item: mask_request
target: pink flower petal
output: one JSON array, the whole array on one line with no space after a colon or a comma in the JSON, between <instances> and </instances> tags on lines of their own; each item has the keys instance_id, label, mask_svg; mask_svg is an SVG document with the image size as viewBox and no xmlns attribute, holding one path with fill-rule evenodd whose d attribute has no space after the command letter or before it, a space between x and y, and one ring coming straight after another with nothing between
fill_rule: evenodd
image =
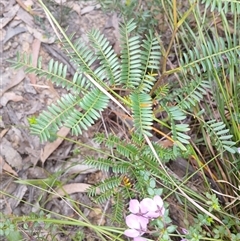
<instances>
[{"instance_id":1,"label":"pink flower petal","mask_svg":"<svg viewBox=\"0 0 240 241\"><path fill-rule=\"evenodd\" d=\"M145 230L147 227L147 225L149 221L148 219L141 216L133 215L135 214L131 214L126 217L126 223L128 227L134 229Z\"/></svg>"},{"instance_id":2,"label":"pink flower petal","mask_svg":"<svg viewBox=\"0 0 240 241\"><path fill-rule=\"evenodd\" d=\"M143 199L140 203L140 209L146 211L144 215L145 217L150 218L156 218L164 215L165 209L163 206L163 201L161 197L160 196L156 196L152 199L148 198Z\"/></svg>"},{"instance_id":3,"label":"pink flower petal","mask_svg":"<svg viewBox=\"0 0 240 241\"><path fill-rule=\"evenodd\" d=\"M142 216L138 216L138 221L142 230L145 230L143 231L147 230L147 226L149 222L149 219L146 218Z\"/></svg>"},{"instance_id":4,"label":"pink flower petal","mask_svg":"<svg viewBox=\"0 0 240 241\"><path fill-rule=\"evenodd\" d=\"M161 197L159 196L154 196L153 201L154 199L155 204L161 207L163 206L163 201Z\"/></svg>"},{"instance_id":5,"label":"pink flower petal","mask_svg":"<svg viewBox=\"0 0 240 241\"><path fill-rule=\"evenodd\" d=\"M128 229L124 231L124 233L126 236L134 238L139 236L140 235L142 234L138 231L134 229Z\"/></svg>"},{"instance_id":6,"label":"pink flower petal","mask_svg":"<svg viewBox=\"0 0 240 241\"><path fill-rule=\"evenodd\" d=\"M142 237L136 237L132 240L135 241L147 241L147 239Z\"/></svg>"},{"instance_id":7,"label":"pink flower petal","mask_svg":"<svg viewBox=\"0 0 240 241\"><path fill-rule=\"evenodd\" d=\"M152 199L148 198L144 198L140 203L141 214L142 213L144 214L150 211L155 211L156 209L156 205L154 201Z\"/></svg>"},{"instance_id":8,"label":"pink flower petal","mask_svg":"<svg viewBox=\"0 0 240 241\"><path fill-rule=\"evenodd\" d=\"M136 229L140 229L140 225L139 221L138 216L134 215L135 214L131 214L127 216L126 219L126 223L129 228Z\"/></svg>"},{"instance_id":9,"label":"pink flower petal","mask_svg":"<svg viewBox=\"0 0 240 241\"><path fill-rule=\"evenodd\" d=\"M153 199L157 206L157 211L159 215L159 216L163 216L165 212L164 204L162 198L159 196L155 196Z\"/></svg>"},{"instance_id":10,"label":"pink flower petal","mask_svg":"<svg viewBox=\"0 0 240 241\"><path fill-rule=\"evenodd\" d=\"M129 211L133 213L134 214L135 214L139 213L140 209L140 204L138 200L136 199L132 199L131 201L130 199L129 206Z\"/></svg>"}]
</instances>

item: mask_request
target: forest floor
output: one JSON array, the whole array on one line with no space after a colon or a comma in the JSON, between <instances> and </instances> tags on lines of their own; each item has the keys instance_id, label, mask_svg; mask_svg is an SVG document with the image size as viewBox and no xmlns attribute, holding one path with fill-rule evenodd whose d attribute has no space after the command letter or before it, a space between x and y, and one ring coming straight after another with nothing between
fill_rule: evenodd
<instances>
[{"instance_id":1,"label":"forest floor","mask_svg":"<svg viewBox=\"0 0 240 241\"><path fill-rule=\"evenodd\" d=\"M74 69L65 53L57 42L56 35L53 29L40 6L33 0L2 0L0 8L2 22L0 38L1 64L0 68L1 78L0 115L0 143L1 147L0 154L0 177L1 181L0 212L6 215L28 216L32 213L40 214L41 206L52 212L78 219L77 215L67 202L59 198L62 194L59 190L55 190L57 196L51 195L41 190L42 180L47 180L56 173L60 174L60 181L65 183L65 190L73 200L85 203L88 207L79 207L85 216L94 224L107 224L108 220L102 215L106 207L93 204L86 194L86 189L91 185L103 180L108 173L104 173L82 164L85 157L91 155L100 155L95 152L91 153L88 148L76 146L73 142L66 141L59 139L53 142L41 143L39 138L29 133L29 119L43 111L50 104L57 100L66 90L53 85L48 79L38 78L33 74L26 74L23 69L14 70L6 60L16 58L17 52L32 55L33 63L42 55L43 68L46 68L51 58L68 65L70 77L74 74ZM47 5L62 27L67 27L67 34L75 32L75 38L80 37L87 41L86 33L92 29L98 29L106 36L117 53L119 49L119 24L121 20L116 13L104 13L100 6L90 1L68 1L62 5L56 1L49 1ZM94 133L101 129L102 123L98 122L80 137L71 137L69 129L65 128L60 129L58 133L60 136L73 138L74 140L93 147L98 148L97 144L92 141ZM76 229L67 229L63 231L56 231L55 240L70 240L71 233L76 233ZM182 226L182 216L177 207L177 203L174 200L170 202L173 208L171 212L174 221ZM16 179L24 180L35 179L37 186L15 183ZM38 228L42 238L45 234L46 240L50 240L46 227L40 225ZM86 232L85 240L95 240L94 234ZM33 240L33 234L25 231L25 240ZM179 171L178 167L174 169Z\"/></svg>"}]
</instances>

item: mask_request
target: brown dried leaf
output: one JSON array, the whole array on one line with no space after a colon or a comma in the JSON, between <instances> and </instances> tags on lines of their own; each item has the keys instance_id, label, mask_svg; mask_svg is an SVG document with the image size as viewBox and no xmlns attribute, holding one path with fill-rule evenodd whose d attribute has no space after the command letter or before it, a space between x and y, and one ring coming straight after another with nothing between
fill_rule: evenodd
<instances>
[{"instance_id":1,"label":"brown dried leaf","mask_svg":"<svg viewBox=\"0 0 240 241\"><path fill-rule=\"evenodd\" d=\"M39 30L36 29L29 26L27 26L28 31L37 39L39 39L41 42L51 44L55 41L55 37L53 36L51 36L48 38L47 34L43 33L43 31L39 29Z\"/></svg>"},{"instance_id":2,"label":"brown dried leaf","mask_svg":"<svg viewBox=\"0 0 240 241\"><path fill-rule=\"evenodd\" d=\"M13 176L18 176L18 174L13 170L11 166L6 163L3 159L1 155L0 158L0 174L2 174L2 170L3 170L9 173L15 175Z\"/></svg>"},{"instance_id":3,"label":"brown dried leaf","mask_svg":"<svg viewBox=\"0 0 240 241\"><path fill-rule=\"evenodd\" d=\"M77 12L80 17L81 14L81 7L79 6L80 5L73 2L71 5L71 8L76 12ZM70 6L69 5L71 4L68 4L69 8Z\"/></svg>"},{"instance_id":4,"label":"brown dried leaf","mask_svg":"<svg viewBox=\"0 0 240 241\"><path fill-rule=\"evenodd\" d=\"M65 139L61 138L57 138L57 140L55 140L55 141L51 143L47 143L43 150L41 154L41 160L43 164L49 156L55 151L62 142ZM62 127L58 132L57 135L62 137L66 137L70 130L70 129L66 127Z\"/></svg>"},{"instance_id":5,"label":"brown dried leaf","mask_svg":"<svg viewBox=\"0 0 240 241\"><path fill-rule=\"evenodd\" d=\"M1 94L0 95L1 96L9 89L13 87L18 84L24 79L25 75L24 71L22 69L20 70L13 76L11 80L9 79L5 80L8 82L6 83L1 83L3 84L3 89ZM5 84L5 87L4 85Z\"/></svg>"},{"instance_id":6,"label":"brown dried leaf","mask_svg":"<svg viewBox=\"0 0 240 241\"><path fill-rule=\"evenodd\" d=\"M13 148L11 144L6 138L2 138L1 142L0 143L1 147L0 149L0 153L5 159L8 164L17 169L20 170L22 169L22 159L19 153Z\"/></svg>"},{"instance_id":7,"label":"brown dried leaf","mask_svg":"<svg viewBox=\"0 0 240 241\"><path fill-rule=\"evenodd\" d=\"M56 198L61 197L68 194L69 195L75 193L82 192L86 192L91 186L90 184L82 183L70 183L72 184L67 184L56 190L56 194L52 196L52 198Z\"/></svg>"},{"instance_id":8,"label":"brown dried leaf","mask_svg":"<svg viewBox=\"0 0 240 241\"><path fill-rule=\"evenodd\" d=\"M34 20L32 16L27 12L21 8L18 10L17 17L20 19L29 26L34 27Z\"/></svg>"},{"instance_id":9,"label":"brown dried leaf","mask_svg":"<svg viewBox=\"0 0 240 241\"><path fill-rule=\"evenodd\" d=\"M172 147L173 146L173 142L167 139L160 141L158 141L158 145L159 143L162 147L167 148Z\"/></svg>"},{"instance_id":10,"label":"brown dried leaf","mask_svg":"<svg viewBox=\"0 0 240 241\"><path fill-rule=\"evenodd\" d=\"M11 194L13 198L10 197L7 202L8 202L9 206L10 206L12 211L15 210L16 210L16 208L20 203L22 200L28 189L26 186L27 185L18 185L16 189L15 189L13 193L11 193Z\"/></svg>"},{"instance_id":11,"label":"brown dried leaf","mask_svg":"<svg viewBox=\"0 0 240 241\"><path fill-rule=\"evenodd\" d=\"M95 9L95 6L86 6L88 7L84 7L81 11L81 15L83 15L92 11Z\"/></svg>"},{"instance_id":12,"label":"brown dried leaf","mask_svg":"<svg viewBox=\"0 0 240 241\"><path fill-rule=\"evenodd\" d=\"M15 94L14 92L8 92L6 93L2 96L0 100L0 104L3 106L7 106L5 105L10 101L18 102L23 100L23 97Z\"/></svg>"},{"instance_id":13,"label":"brown dried leaf","mask_svg":"<svg viewBox=\"0 0 240 241\"><path fill-rule=\"evenodd\" d=\"M19 9L19 5L15 4L17 5L15 5L12 7L10 9L7 13L4 13L4 18L3 18L1 23L0 25L0 29L4 28L15 16L17 12Z\"/></svg>"},{"instance_id":14,"label":"brown dried leaf","mask_svg":"<svg viewBox=\"0 0 240 241\"><path fill-rule=\"evenodd\" d=\"M3 138L7 132L8 132L9 128L6 128L2 130L0 134L0 138Z\"/></svg>"}]
</instances>

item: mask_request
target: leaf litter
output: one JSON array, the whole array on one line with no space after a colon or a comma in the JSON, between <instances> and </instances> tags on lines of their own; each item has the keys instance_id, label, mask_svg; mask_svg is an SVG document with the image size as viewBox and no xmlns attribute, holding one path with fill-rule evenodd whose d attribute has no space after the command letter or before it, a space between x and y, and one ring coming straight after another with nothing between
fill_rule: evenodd
<instances>
[{"instance_id":1,"label":"leaf litter","mask_svg":"<svg viewBox=\"0 0 240 241\"><path fill-rule=\"evenodd\" d=\"M55 86L48 80L41 78L36 78L34 74L25 74L23 69L13 70L7 59L16 58L16 52L31 54L34 65L36 66L38 57L43 56L42 66L46 69L49 61L53 56L55 60L68 59L65 53L59 54L59 48L55 43L55 37L46 17L36 1L11 0L3 2L3 23L1 27L4 34L1 40L3 47L2 52L3 64L0 68L3 81L1 87L0 103L1 129L0 176L1 182L0 205L0 212L9 215L17 215L22 216L29 215L33 212L37 213L41 211L41 207L53 212L68 216L76 216L71 205L62 199L57 197L70 196L73 201L84 203L80 210L94 223L106 223L102 215L102 207L93 203L86 194L88 188L100 180L104 180L105 176L99 173L96 169L81 163L89 155L99 157L98 153L85 147L66 142L60 137L55 142L41 143L39 138L29 133L29 126L28 119L36 116L50 104L59 98L66 91ZM97 28L109 36L110 41L114 43L116 38L113 32L114 28L105 26L112 18L107 16L100 10L100 6L88 3L69 1L68 6L72 11L69 18L63 20L68 27L69 33L76 32L83 37L90 28ZM96 145L91 139L96 131L94 126L85 136L79 137L75 140L92 147ZM63 137L71 137L68 128L62 128L57 134ZM61 8L57 4L53 6L52 11L59 15ZM56 240L69 240L69 235L63 236ZM50 47L57 49L54 56L51 55ZM42 48L43 42L49 48ZM80 154L73 154L77 148ZM57 188L53 183L57 184L63 188ZM117 26L116 17L113 23ZM67 232L72 233L70 226ZM44 236L48 236L47 229ZM88 237L92 235L88 231ZM43 185L46 190L42 189Z\"/></svg>"}]
</instances>

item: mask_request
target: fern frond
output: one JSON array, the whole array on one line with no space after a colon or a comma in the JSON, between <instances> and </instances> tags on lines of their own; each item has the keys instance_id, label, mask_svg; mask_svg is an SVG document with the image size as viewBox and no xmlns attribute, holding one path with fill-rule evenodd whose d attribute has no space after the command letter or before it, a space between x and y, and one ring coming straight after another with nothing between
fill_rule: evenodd
<instances>
[{"instance_id":1,"label":"fern frond","mask_svg":"<svg viewBox=\"0 0 240 241\"><path fill-rule=\"evenodd\" d=\"M140 49L141 45L140 42L140 38L139 36L135 36L131 37L130 34L136 27L136 22L135 24L132 20L127 23L125 27L122 27L120 31L121 37L121 74L120 81L124 86L124 88L131 89L132 89L137 86L141 79L142 73L141 57L140 53Z\"/></svg>"},{"instance_id":2,"label":"fern frond","mask_svg":"<svg viewBox=\"0 0 240 241\"><path fill-rule=\"evenodd\" d=\"M95 133L97 134L95 135L93 140L97 143L99 144L103 144L108 138L105 137L107 136L103 133L97 132L99 133Z\"/></svg>"},{"instance_id":3,"label":"fern frond","mask_svg":"<svg viewBox=\"0 0 240 241\"><path fill-rule=\"evenodd\" d=\"M36 123L30 126L30 129L31 133L36 134L40 137L41 141L47 141L51 136L51 132L55 132L64 124L66 120L69 116L74 110L75 107L79 104L80 100L81 99L77 96L73 96L72 94L70 94L63 96L59 101L58 99L56 104L53 104L48 107L48 111L43 111L36 120Z\"/></svg>"},{"instance_id":4,"label":"fern frond","mask_svg":"<svg viewBox=\"0 0 240 241\"><path fill-rule=\"evenodd\" d=\"M128 158L131 158L137 155L138 153L138 148L131 144L127 144L126 141L124 145L124 142L120 142L119 145L116 146L117 151L122 155Z\"/></svg>"},{"instance_id":5,"label":"fern frond","mask_svg":"<svg viewBox=\"0 0 240 241\"><path fill-rule=\"evenodd\" d=\"M153 119L152 102L151 97L149 94L145 93L139 93L135 92L130 95L130 97L132 105L131 107L133 112L134 127L136 128L136 132L140 135L146 134L145 135L151 136L150 130L152 129Z\"/></svg>"},{"instance_id":6,"label":"fern frond","mask_svg":"<svg viewBox=\"0 0 240 241\"><path fill-rule=\"evenodd\" d=\"M106 77L110 82L111 85L115 85L119 82L120 74L120 67L119 63L118 58L112 47L109 42L104 35L99 32L101 31L96 30L92 30L88 35L93 47L96 51L96 56L97 54L99 61L100 59L100 67L94 71L102 81Z\"/></svg>"},{"instance_id":7,"label":"fern frond","mask_svg":"<svg viewBox=\"0 0 240 241\"><path fill-rule=\"evenodd\" d=\"M84 160L84 164L91 166L99 170L106 171L104 172L109 172L110 170L111 167L112 169L113 161L111 159L107 159L101 158L96 159L94 158L88 157Z\"/></svg>"},{"instance_id":8,"label":"fern frond","mask_svg":"<svg viewBox=\"0 0 240 241\"><path fill-rule=\"evenodd\" d=\"M160 53L157 40L151 32L142 43L139 36L131 36L133 30L138 26L131 20L121 27L122 53L121 64L119 64L118 57L114 52L107 39L98 31L91 31L88 36L95 52L80 39L72 43L74 34L69 38L62 32L65 38L63 42L63 49L65 49L71 61L77 65L77 72L73 77L72 81L66 80L67 72L67 66L52 60L49 63L47 71L42 70L42 64L39 58L37 67L32 66L32 61L31 56L24 55L22 59L18 56L17 60L14 64L14 68L26 67L26 72L33 72L40 76L44 76L50 79L55 83L73 92L77 96L69 95L64 100L64 97L55 105L50 106L47 112L43 113L31 128L33 133L40 135L42 141L47 139L50 135L50 130L56 131L63 125L70 128L74 135L82 134L82 130L87 130L100 116L100 112L104 110L108 104L109 98L102 88L111 92L120 98L106 83L106 80L115 85L119 82L123 84L123 88L136 91L136 93L131 94L132 108L134 119L135 130L141 134L151 135L150 132L153 118L152 113L152 101L150 95L141 92L149 92L155 80L153 71L158 68ZM137 153L135 146L121 146L117 145L118 152L130 158ZM93 64L97 59L100 60L100 67L95 70ZM99 84L98 88L102 90L105 94L95 88L91 83L95 81ZM85 78L86 73L90 79Z\"/></svg>"},{"instance_id":9,"label":"fern frond","mask_svg":"<svg viewBox=\"0 0 240 241\"><path fill-rule=\"evenodd\" d=\"M112 161L100 159L100 164L90 158L86 159L86 163L104 170L109 170L110 163L111 165L113 173L120 173L124 175L117 177L112 177L97 185L97 188L101 190L101 194L96 194L96 188L92 188L90 193L98 202L102 203L108 200L113 196L115 201L120 194L121 202L128 200L136 196L136 194L144 197L149 187L149 181L144 178L146 172L149 172L149 176L157 176L169 183L169 181L164 171L159 168L159 163L153 154L151 149L148 145L144 145L144 138L139 135L136 132L133 139L126 143L126 141L110 134L107 139L103 134L97 134L95 140L102 145L114 148L116 157L111 160ZM170 148L166 149L153 142L154 148L163 162L165 163L171 160L175 160L180 153L176 153ZM119 215L119 210L121 210L121 203L116 202L114 221ZM125 175L130 178L131 186L124 184L122 176ZM122 149L124 145L129 147ZM118 149L118 145L123 146ZM130 160L125 160L130 157ZM133 149L133 154L131 154Z\"/></svg>"},{"instance_id":10,"label":"fern frond","mask_svg":"<svg viewBox=\"0 0 240 241\"><path fill-rule=\"evenodd\" d=\"M141 194L142 194L146 193L148 185L147 184L143 177L143 173L145 172L140 173L142 172L138 170L136 173L136 171L132 173L133 178L134 176L135 181L134 188L136 191L137 192ZM145 171L149 169L148 168L146 169L145 170Z\"/></svg>"},{"instance_id":11,"label":"fern frond","mask_svg":"<svg viewBox=\"0 0 240 241\"><path fill-rule=\"evenodd\" d=\"M172 152L174 151L170 148L165 148L160 145L156 143L153 143L153 146L158 155L158 156L163 163L166 163L170 161L170 160L174 160L177 159L178 156L180 156L180 153L176 152L178 153ZM150 160L152 160L154 162L158 163L158 162L154 156L152 155L152 151L150 147L147 144L142 150L141 152L144 157L143 159Z\"/></svg>"},{"instance_id":12,"label":"fern frond","mask_svg":"<svg viewBox=\"0 0 240 241\"><path fill-rule=\"evenodd\" d=\"M106 192L108 190L113 190L118 187L119 187L119 186L121 183L121 178L119 177L112 177L110 178L104 180L104 181L97 185L98 187L102 193Z\"/></svg>"},{"instance_id":13,"label":"fern frond","mask_svg":"<svg viewBox=\"0 0 240 241\"><path fill-rule=\"evenodd\" d=\"M98 113L102 111L107 107L109 100L109 98L99 90L98 89L94 89L83 97L79 105L82 109L82 110L86 112L82 112L76 109L73 109L71 113L69 113L69 117L66 119L65 124L67 127L71 128L72 132L74 135L78 135L82 133L82 129L86 130L100 117L100 113Z\"/></svg>"},{"instance_id":14,"label":"fern frond","mask_svg":"<svg viewBox=\"0 0 240 241\"><path fill-rule=\"evenodd\" d=\"M85 93L93 86L91 82L89 82L85 76L83 74L75 73L73 77L73 79L71 83L73 83L71 87L69 86L71 85L66 86L67 89L73 92L78 93L81 91L79 90L84 90L81 92Z\"/></svg>"},{"instance_id":15,"label":"fern frond","mask_svg":"<svg viewBox=\"0 0 240 241\"><path fill-rule=\"evenodd\" d=\"M108 190L103 193L101 193L101 194L94 197L94 201L100 204L104 204L105 203L111 199L115 193L115 191L110 189L111 190Z\"/></svg>"},{"instance_id":16,"label":"fern frond","mask_svg":"<svg viewBox=\"0 0 240 241\"><path fill-rule=\"evenodd\" d=\"M91 68L92 65L97 58L98 57L94 55L94 51L88 47L86 43L81 39L77 39L71 46L68 41L64 41L63 44L63 48L66 52L69 57L71 62L75 63L78 69L79 73L83 73L84 72L94 77L95 77L94 72Z\"/></svg>"},{"instance_id":17,"label":"fern frond","mask_svg":"<svg viewBox=\"0 0 240 241\"><path fill-rule=\"evenodd\" d=\"M190 136L189 136L182 132L186 132L190 130L189 125L187 124L176 124L175 121L181 121L187 118L186 117L186 116L181 110L178 106L172 106L170 107L164 107L164 108L167 112L171 123L172 137L175 141L178 141L183 144L189 144L189 142Z\"/></svg>"},{"instance_id":18,"label":"fern frond","mask_svg":"<svg viewBox=\"0 0 240 241\"><path fill-rule=\"evenodd\" d=\"M236 144L236 142L232 141L232 139L233 135L230 135L229 132L230 132L229 129L227 129L225 124L222 122L217 122L216 120L213 120L206 122L203 127L207 132L208 133L213 144L217 149L221 153L226 150L227 151L234 154L235 153L235 149L234 147Z\"/></svg>"},{"instance_id":19,"label":"fern frond","mask_svg":"<svg viewBox=\"0 0 240 241\"><path fill-rule=\"evenodd\" d=\"M44 77L50 80L58 86L60 86L67 89L78 93L81 91L86 92L90 86L92 84L86 84L86 79L82 74L78 74L76 73L73 78L73 81L66 79L67 71L67 65L63 65L63 64L58 62L51 59L48 64L48 70L43 70L42 67L42 57L38 58L37 65L37 67L33 66L32 60L32 56L30 55L25 54L21 55L17 52L17 60L8 60L13 64L12 66L16 69L24 67L26 73L33 73L37 76L42 77Z\"/></svg>"},{"instance_id":20,"label":"fern frond","mask_svg":"<svg viewBox=\"0 0 240 241\"><path fill-rule=\"evenodd\" d=\"M231 59L235 64L239 64L240 52L240 45L235 45L229 41L226 44L223 38L219 38L216 40L210 40L206 41L206 43L199 46L193 48L193 50L188 49L188 54L183 53L183 58L180 59L182 69L186 71L190 71L192 75L196 75L196 71L199 75L200 74L207 71L210 72L214 72L215 69L221 66L228 66L223 61L227 59Z\"/></svg>"},{"instance_id":21,"label":"fern frond","mask_svg":"<svg viewBox=\"0 0 240 241\"><path fill-rule=\"evenodd\" d=\"M88 157L84 160L84 164L91 166L99 170L105 171L108 172L111 170L114 173L121 173L119 174L125 173L129 170L130 166L131 165L127 162L124 162L120 159L108 159L100 158L96 159L94 158Z\"/></svg>"},{"instance_id":22,"label":"fern frond","mask_svg":"<svg viewBox=\"0 0 240 241\"><path fill-rule=\"evenodd\" d=\"M107 201L114 195L117 193L117 188L120 186L121 182L121 178L119 177L110 177L112 178L105 179L103 182L99 183L95 186L91 187L88 189L88 194L93 197L94 197L94 200L99 203L103 203ZM97 190L100 190L100 194L98 194Z\"/></svg>"},{"instance_id":23,"label":"fern frond","mask_svg":"<svg viewBox=\"0 0 240 241\"><path fill-rule=\"evenodd\" d=\"M128 172L131 166L131 163L127 162L123 162L123 160L119 160L118 162L113 165L112 164L112 169L113 173L120 174L124 174Z\"/></svg>"},{"instance_id":24,"label":"fern frond","mask_svg":"<svg viewBox=\"0 0 240 241\"><path fill-rule=\"evenodd\" d=\"M137 145L139 151L140 147L145 146L145 138L142 136L136 133L132 133L131 138L132 143L135 145Z\"/></svg>"},{"instance_id":25,"label":"fern frond","mask_svg":"<svg viewBox=\"0 0 240 241\"><path fill-rule=\"evenodd\" d=\"M107 140L106 141L105 145L109 148L116 148L116 151L121 155L128 158L132 158L137 155L139 151L137 147L131 144L126 143L126 141L119 140L121 139L116 136L112 135L109 135Z\"/></svg>"},{"instance_id":26,"label":"fern frond","mask_svg":"<svg viewBox=\"0 0 240 241\"><path fill-rule=\"evenodd\" d=\"M203 95L205 95L210 88L210 86L209 81L206 81L201 78L197 77L196 78L195 80L191 80L186 86L184 86L176 91L171 95L170 94L170 98L172 98L177 102L179 107L186 110L191 110L191 108L201 101L203 99Z\"/></svg>"},{"instance_id":27,"label":"fern frond","mask_svg":"<svg viewBox=\"0 0 240 241\"><path fill-rule=\"evenodd\" d=\"M210 9L211 12L215 10L217 10L219 12L224 12L226 14L230 12L232 13L239 14L240 14L240 3L239 1L225 0L202 0L202 3L205 4L205 7Z\"/></svg>"},{"instance_id":28,"label":"fern frond","mask_svg":"<svg viewBox=\"0 0 240 241\"><path fill-rule=\"evenodd\" d=\"M153 85L156 80L152 73L156 72L159 68L160 64L160 56L161 58L160 46L158 42L157 38L153 37L153 35L151 31L149 31L149 35L145 35L146 39L144 39L142 45L141 58L143 69L143 74L140 82L138 83L137 90L141 92L146 92L147 94L151 90Z\"/></svg>"},{"instance_id":29,"label":"fern frond","mask_svg":"<svg viewBox=\"0 0 240 241\"><path fill-rule=\"evenodd\" d=\"M124 202L124 198L123 200L121 192L117 192L114 198L114 204L112 206L111 220L114 222L116 222L120 224L123 222L123 216L125 203Z\"/></svg>"},{"instance_id":30,"label":"fern frond","mask_svg":"<svg viewBox=\"0 0 240 241\"><path fill-rule=\"evenodd\" d=\"M153 99L158 100L166 97L169 93L170 86L168 82L167 84L162 85L157 88L154 92L154 94L157 96Z\"/></svg>"}]
</instances>

